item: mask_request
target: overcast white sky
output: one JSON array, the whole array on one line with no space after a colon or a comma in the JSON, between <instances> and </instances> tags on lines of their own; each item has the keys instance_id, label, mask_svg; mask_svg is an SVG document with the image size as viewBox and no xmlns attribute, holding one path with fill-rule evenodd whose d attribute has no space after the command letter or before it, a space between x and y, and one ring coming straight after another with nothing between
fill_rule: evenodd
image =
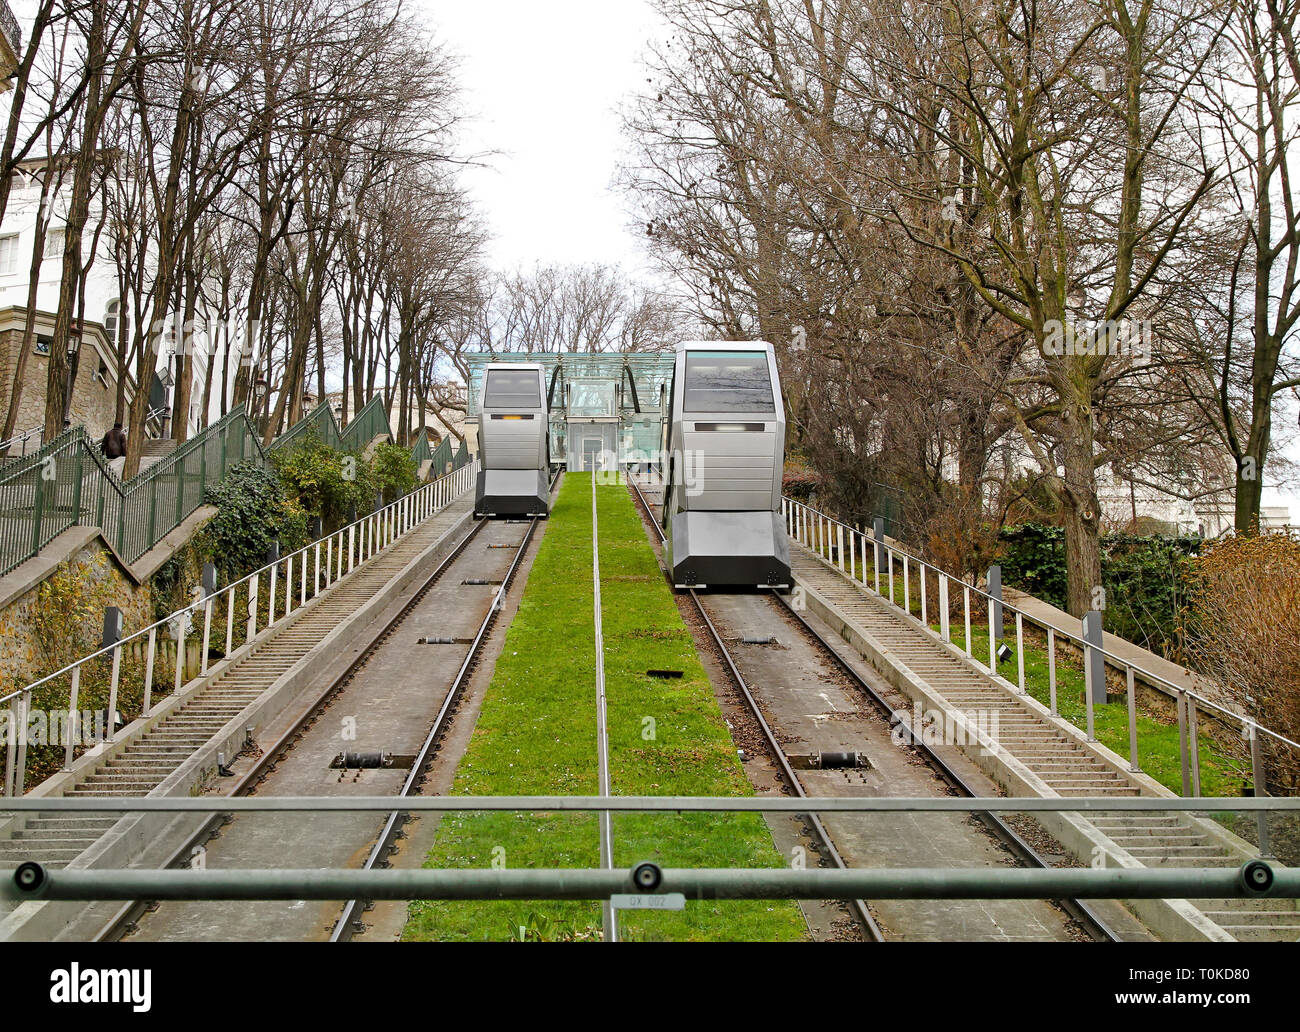
<instances>
[{"instance_id":1,"label":"overcast white sky","mask_svg":"<svg viewBox=\"0 0 1300 1032\"><path fill-rule=\"evenodd\" d=\"M488 168L471 170L467 177L495 235L490 250L494 263L502 267L552 262L621 264L629 273L644 270L642 255L612 181L622 145L616 108L644 79L639 61L646 41L656 34L659 19L646 0L415 0L437 35L461 56L466 108L475 116L465 135L467 149L497 151Z\"/></svg>"}]
</instances>

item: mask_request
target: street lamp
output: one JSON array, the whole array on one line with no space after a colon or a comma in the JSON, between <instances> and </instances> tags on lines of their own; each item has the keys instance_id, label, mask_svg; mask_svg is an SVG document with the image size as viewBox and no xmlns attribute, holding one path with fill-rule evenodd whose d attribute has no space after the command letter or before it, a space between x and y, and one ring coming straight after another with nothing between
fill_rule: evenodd
<instances>
[{"instance_id":1,"label":"street lamp","mask_svg":"<svg viewBox=\"0 0 1300 1032\"><path fill-rule=\"evenodd\" d=\"M74 331L69 334L67 345L67 378L65 386L62 426L65 430L70 424L70 410L76 370L76 361L81 342L80 332Z\"/></svg>"},{"instance_id":2,"label":"street lamp","mask_svg":"<svg viewBox=\"0 0 1300 1032\"><path fill-rule=\"evenodd\" d=\"M269 385L267 379L260 374L253 379L250 389L250 407L253 420L259 431L263 430L259 409L261 401L266 394Z\"/></svg>"},{"instance_id":3,"label":"street lamp","mask_svg":"<svg viewBox=\"0 0 1300 1032\"><path fill-rule=\"evenodd\" d=\"M163 425L161 436L165 439L169 434L169 425L172 415L172 390L176 382L172 371L170 355L159 380L164 390L165 398L164 405L160 414Z\"/></svg>"}]
</instances>

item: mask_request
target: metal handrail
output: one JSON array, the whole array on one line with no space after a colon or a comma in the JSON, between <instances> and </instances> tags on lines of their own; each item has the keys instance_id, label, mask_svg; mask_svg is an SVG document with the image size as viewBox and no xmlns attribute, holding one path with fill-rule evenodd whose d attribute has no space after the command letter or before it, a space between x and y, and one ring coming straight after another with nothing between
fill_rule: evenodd
<instances>
[{"instance_id":1,"label":"metal handrail","mask_svg":"<svg viewBox=\"0 0 1300 1032\"><path fill-rule=\"evenodd\" d=\"M43 441L44 429L44 424L38 424L18 432L9 439L0 443L0 457L9 457L8 453L15 442L22 442L23 448L20 458L26 456L26 443L31 437L36 436Z\"/></svg>"},{"instance_id":2,"label":"metal handrail","mask_svg":"<svg viewBox=\"0 0 1300 1032\"><path fill-rule=\"evenodd\" d=\"M98 659L112 658L113 668L108 711L115 712L122 651L128 645L148 643L141 716L149 716L158 632L172 624L179 630L174 693L195 679L183 682L185 623L190 615L203 611L203 643L200 669L195 678L206 676L213 609L219 596L227 596L226 655L230 654L233 637L236 591L245 587L248 598L247 629L243 644L254 640L374 556L415 526L473 488L476 463L439 478L316 541L288 554L128 635L18 689L0 697L0 705L9 704L9 720L12 726L16 699L21 717L17 723L25 731L15 759L14 750L7 751L2 794L13 795L13 784L25 784L25 734L28 707L34 690L65 677L70 678L65 770L72 766L79 680L82 667ZM269 581L267 624L257 629L259 588L263 577ZM281 569L284 573L284 610L276 615L276 589ZM301 592L297 606L293 603L295 560L300 573ZM308 590L308 566L313 565L310 597ZM114 730L110 728L107 741L112 741ZM322 564L322 546L326 557Z\"/></svg>"},{"instance_id":3,"label":"metal handrail","mask_svg":"<svg viewBox=\"0 0 1300 1032\"><path fill-rule=\"evenodd\" d=\"M867 545L871 545L874 593L896 605L913 620L909 572L914 563L920 574L921 617L917 622L926 633L953 647L948 625L949 587L954 584L963 594L965 625L965 655L1014 690L1025 693L1023 625L1026 620L1048 632L1051 715L1056 718L1055 639L1058 634L1083 651L1088 742L1096 742L1093 730L1092 666L1090 659L1094 651L1127 674L1131 772L1139 772L1134 681L1140 675L1143 681L1162 688L1177 700L1184 779L1184 793L1199 796L1199 756L1187 743L1196 741L1196 713L1197 705L1240 724L1243 737L1251 742L1252 785L1263 791L1263 756L1254 744L1260 734L1299 751L1300 744L1248 716L1231 710L1132 661L1067 630L1055 626L1012 604L929 563L888 539L858 529L788 496L782 496L782 513L788 535L867 589ZM998 673L993 618L999 608L1015 617L1019 676L1015 685ZM970 607L971 597L987 600L990 626L990 663L982 664L971 652ZM927 570L938 579L941 631L931 629L927 616L928 599L925 584ZM902 565L906 609L894 602L894 565L897 559ZM879 589L880 569L874 558L882 548L887 556L888 595ZM847 532L849 566L845 567L845 536ZM861 578L857 576L859 554L861 558Z\"/></svg>"}]
</instances>

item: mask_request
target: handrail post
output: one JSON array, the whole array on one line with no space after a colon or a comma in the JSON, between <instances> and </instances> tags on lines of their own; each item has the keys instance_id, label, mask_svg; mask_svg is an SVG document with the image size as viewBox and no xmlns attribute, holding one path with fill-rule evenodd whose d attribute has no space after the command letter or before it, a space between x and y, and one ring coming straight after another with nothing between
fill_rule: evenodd
<instances>
[{"instance_id":1,"label":"handrail post","mask_svg":"<svg viewBox=\"0 0 1300 1032\"><path fill-rule=\"evenodd\" d=\"M183 610L176 615L175 628L176 656L174 668L174 678L173 695L179 694L184 683L184 676L186 661L187 618L188 612Z\"/></svg>"},{"instance_id":2,"label":"handrail post","mask_svg":"<svg viewBox=\"0 0 1300 1032\"><path fill-rule=\"evenodd\" d=\"M1135 674L1131 664L1126 666L1127 710L1130 752L1130 771L1137 772L1141 770L1139 763L1137 739L1135 690Z\"/></svg>"},{"instance_id":3,"label":"handrail post","mask_svg":"<svg viewBox=\"0 0 1300 1032\"><path fill-rule=\"evenodd\" d=\"M939 572L939 607L940 613L941 635L945 642L951 643L950 627L949 579L947 573Z\"/></svg>"},{"instance_id":4,"label":"handrail post","mask_svg":"<svg viewBox=\"0 0 1300 1032\"><path fill-rule=\"evenodd\" d=\"M227 620L225 646L225 654L227 659L233 650L233 633L236 585L232 584L228 589L227 614Z\"/></svg>"},{"instance_id":5,"label":"handrail post","mask_svg":"<svg viewBox=\"0 0 1300 1032\"><path fill-rule=\"evenodd\" d=\"M147 717L151 709L153 680L157 642L157 625L150 627L146 651L146 664L143 688L142 717Z\"/></svg>"},{"instance_id":6,"label":"handrail post","mask_svg":"<svg viewBox=\"0 0 1300 1032\"><path fill-rule=\"evenodd\" d=\"M106 740L111 743L115 740L117 703L121 668L121 645L117 644L113 650L112 657L111 677L108 704L108 711L106 716L107 730Z\"/></svg>"},{"instance_id":7,"label":"handrail post","mask_svg":"<svg viewBox=\"0 0 1300 1032\"><path fill-rule=\"evenodd\" d=\"M1025 657L1023 627L1023 614L1017 609L1016 616L1016 629L1018 672L1018 689L1021 694L1025 694L1026 690L1025 673Z\"/></svg>"},{"instance_id":8,"label":"handrail post","mask_svg":"<svg viewBox=\"0 0 1300 1032\"><path fill-rule=\"evenodd\" d=\"M1050 713L1053 717L1058 715L1057 686L1056 664L1055 633L1054 628L1049 625L1047 629L1047 641L1049 672L1049 693Z\"/></svg>"},{"instance_id":9,"label":"handrail post","mask_svg":"<svg viewBox=\"0 0 1300 1032\"><path fill-rule=\"evenodd\" d=\"M973 658L971 635L971 605L970 586L962 581L963 597L965 639L964 643L966 656Z\"/></svg>"},{"instance_id":10,"label":"handrail post","mask_svg":"<svg viewBox=\"0 0 1300 1032\"><path fill-rule=\"evenodd\" d=\"M254 573L249 583L247 614L246 641L252 641L256 634L257 618L259 595L259 573Z\"/></svg>"},{"instance_id":11,"label":"handrail post","mask_svg":"<svg viewBox=\"0 0 1300 1032\"><path fill-rule=\"evenodd\" d=\"M1179 689L1176 699L1176 710L1178 727L1182 781L1182 794L1184 798L1191 797L1191 788L1188 745L1187 708L1189 701L1185 690Z\"/></svg>"},{"instance_id":12,"label":"handrail post","mask_svg":"<svg viewBox=\"0 0 1300 1032\"><path fill-rule=\"evenodd\" d=\"M79 692L81 668L79 664L72 669L69 696L69 707L65 724L65 733L66 743L64 771L70 770L73 764L76 732L79 722Z\"/></svg>"},{"instance_id":13,"label":"handrail post","mask_svg":"<svg viewBox=\"0 0 1300 1032\"><path fill-rule=\"evenodd\" d=\"M213 608L213 601L211 596L204 599L204 621L200 663L200 676L206 675L208 671L211 628Z\"/></svg>"},{"instance_id":14,"label":"handrail post","mask_svg":"<svg viewBox=\"0 0 1300 1032\"><path fill-rule=\"evenodd\" d=\"M1268 796L1264 767L1263 750L1257 724L1253 721L1248 721L1247 730L1250 744L1252 777L1252 790L1255 798ZM1271 857L1267 811L1261 810L1257 812L1257 833L1260 858Z\"/></svg>"},{"instance_id":15,"label":"handrail post","mask_svg":"<svg viewBox=\"0 0 1300 1032\"><path fill-rule=\"evenodd\" d=\"M1093 685L1094 675L1092 659L1092 645L1085 636L1083 643L1083 656L1085 679L1085 698L1087 729L1087 742L1095 742L1094 726L1093 695L1094 689Z\"/></svg>"},{"instance_id":16,"label":"handrail post","mask_svg":"<svg viewBox=\"0 0 1300 1032\"><path fill-rule=\"evenodd\" d=\"M1198 716L1195 695L1188 695L1188 719L1189 741L1193 746L1190 752L1192 787L1193 795L1198 797L1202 794L1199 761L1199 743Z\"/></svg>"},{"instance_id":17,"label":"handrail post","mask_svg":"<svg viewBox=\"0 0 1300 1032\"><path fill-rule=\"evenodd\" d=\"M27 753L32 695L32 691L28 689L19 696L19 730L17 745L15 796L21 796L25 794Z\"/></svg>"},{"instance_id":18,"label":"handrail post","mask_svg":"<svg viewBox=\"0 0 1300 1032\"><path fill-rule=\"evenodd\" d=\"M3 793L3 797L11 797L15 794L14 790L15 778L15 764L17 747L18 729L17 708L20 703L20 699L10 703L6 712L4 741L5 747L5 763ZM25 734L25 727L22 733Z\"/></svg>"}]
</instances>

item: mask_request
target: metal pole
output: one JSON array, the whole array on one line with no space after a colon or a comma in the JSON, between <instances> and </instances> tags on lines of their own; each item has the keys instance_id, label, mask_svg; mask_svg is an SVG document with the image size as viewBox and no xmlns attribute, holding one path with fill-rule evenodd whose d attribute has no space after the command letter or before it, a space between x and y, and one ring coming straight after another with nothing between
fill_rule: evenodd
<instances>
[{"instance_id":1,"label":"metal pole","mask_svg":"<svg viewBox=\"0 0 1300 1032\"><path fill-rule=\"evenodd\" d=\"M32 693L30 689L19 695L19 732L17 742L16 774L15 795L20 797L25 793L26 757Z\"/></svg>"},{"instance_id":2,"label":"metal pole","mask_svg":"<svg viewBox=\"0 0 1300 1032\"><path fill-rule=\"evenodd\" d=\"M1182 793L1185 798L1192 795L1191 788L1189 760L1187 716L1187 708L1189 701L1185 691L1180 690L1176 698L1182 780Z\"/></svg>"},{"instance_id":3,"label":"metal pole","mask_svg":"<svg viewBox=\"0 0 1300 1032\"><path fill-rule=\"evenodd\" d=\"M1055 634L1053 628L1049 626L1047 630L1047 641L1049 668L1049 690L1050 712L1053 716L1058 716L1056 667Z\"/></svg>"},{"instance_id":4,"label":"metal pole","mask_svg":"<svg viewBox=\"0 0 1300 1032\"><path fill-rule=\"evenodd\" d=\"M1252 771L1252 787L1254 796L1258 799L1268 795L1266 782L1262 744L1257 725L1253 721L1247 724L1250 744ZM1256 813L1259 854L1262 858L1271 856L1267 811L1261 810Z\"/></svg>"},{"instance_id":5,"label":"metal pole","mask_svg":"<svg viewBox=\"0 0 1300 1032\"><path fill-rule=\"evenodd\" d=\"M107 725L107 742L113 742L115 737L117 704L121 665L121 648L120 644L113 649L112 658L110 689L106 719Z\"/></svg>"},{"instance_id":6,"label":"metal pole","mask_svg":"<svg viewBox=\"0 0 1300 1032\"><path fill-rule=\"evenodd\" d=\"M1139 762L1137 740L1135 689L1135 676L1133 667L1129 664L1126 669L1129 742L1130 746L1130 770L1135 773L1141 770Z\"/></svg>"},{"instance_id":7,"label":"metal pole","mask_svg":"<svg viewBox=\"0 0 1300 1032\"><path fill-rule=\"evenodd\" d=\"M1087 727L1087 742L1095 742L1093 700L1093 665L1091 659L1091 644L1085 639L1083 646L1083 655L1085 679L1085 700Z\"/></svg>"},{"instance_id":8,"label":"metal pole","mask_svg":"<svg viewBox=\"0 0 1300 1032\"><path fill-rule=\"evenodd\" d=\"M611 794L607 725L599 557L599 538L596 495L596 473L593 468L591 475L592 522L593 599L597 717L598 779L600 794L607 796ZM601 868L611 872L613 867L612 846L612 818L609 810L604 810L599 815L599 848ZM602 917L605 942L618 942L617 916L611 900L606 896L602 901Z\"/></svg>"},{"instance_id":9,"label":"metal pole","mask_svg":"<svg viewBox=\"0 0 1300 1032\"><path fill-rule=\"evenodd\" d=\"M151 708L151 700L157 641L157 626L152 626L149 631L146 653L146 666L144 675L142 716L148 716Z\"/></svg>"},{"instance_id":10,"label":"metal pole","mask_svg":"<svg viewBox=\"0 0 1300 1032\"><path fill-rule=\"evenodd\" d=\"M81 667L77 666L72 670L69 700L69 709L65 723L66 745L64 771L70 770L73 762L77 726L79 715L78 710Z\"/></svg>"},{"instance_id":11,"label":"metal pole","mask_svg":"<svg viewBox=\"0 0 1300 1032\"><path fill-rule=\"evenodd\" d=\"M949 578L945 573L939 572L939 600L941 635L945 642L951 643L950 629L949 594Z\"/></svg>"},{"instance_id":12,"label":"metal pole","mask_svg":"<svg viewBox=\"0 0 1300 1032\"><path fill-rule=\"evenodd\" d=\"M1018 687L1021 694L1026 693L1023 624L1023 613L1016 611L1016 630L1018 669Z\"/></svg>"},{"instance_id":13,"label":"metal pole","mask_svg":"<svg viewBox=\"0 0 1300 1032\"><path fill-rule=\"evenodd\" d=\"M1300 895L1300 871L1252 861L1239 868L1176 869L1142 868L827 868L667 868L644 863L633 869L465 869L353 870L281 869L53 870L32 864L0 880L0 898L19 900L226 900L471 899L522 900L549 899L607 900L614 894L662 895L676 892L691 900L868 898L877 899L1228 898L1289 898Z\"/></svg>"}]
</instances>

